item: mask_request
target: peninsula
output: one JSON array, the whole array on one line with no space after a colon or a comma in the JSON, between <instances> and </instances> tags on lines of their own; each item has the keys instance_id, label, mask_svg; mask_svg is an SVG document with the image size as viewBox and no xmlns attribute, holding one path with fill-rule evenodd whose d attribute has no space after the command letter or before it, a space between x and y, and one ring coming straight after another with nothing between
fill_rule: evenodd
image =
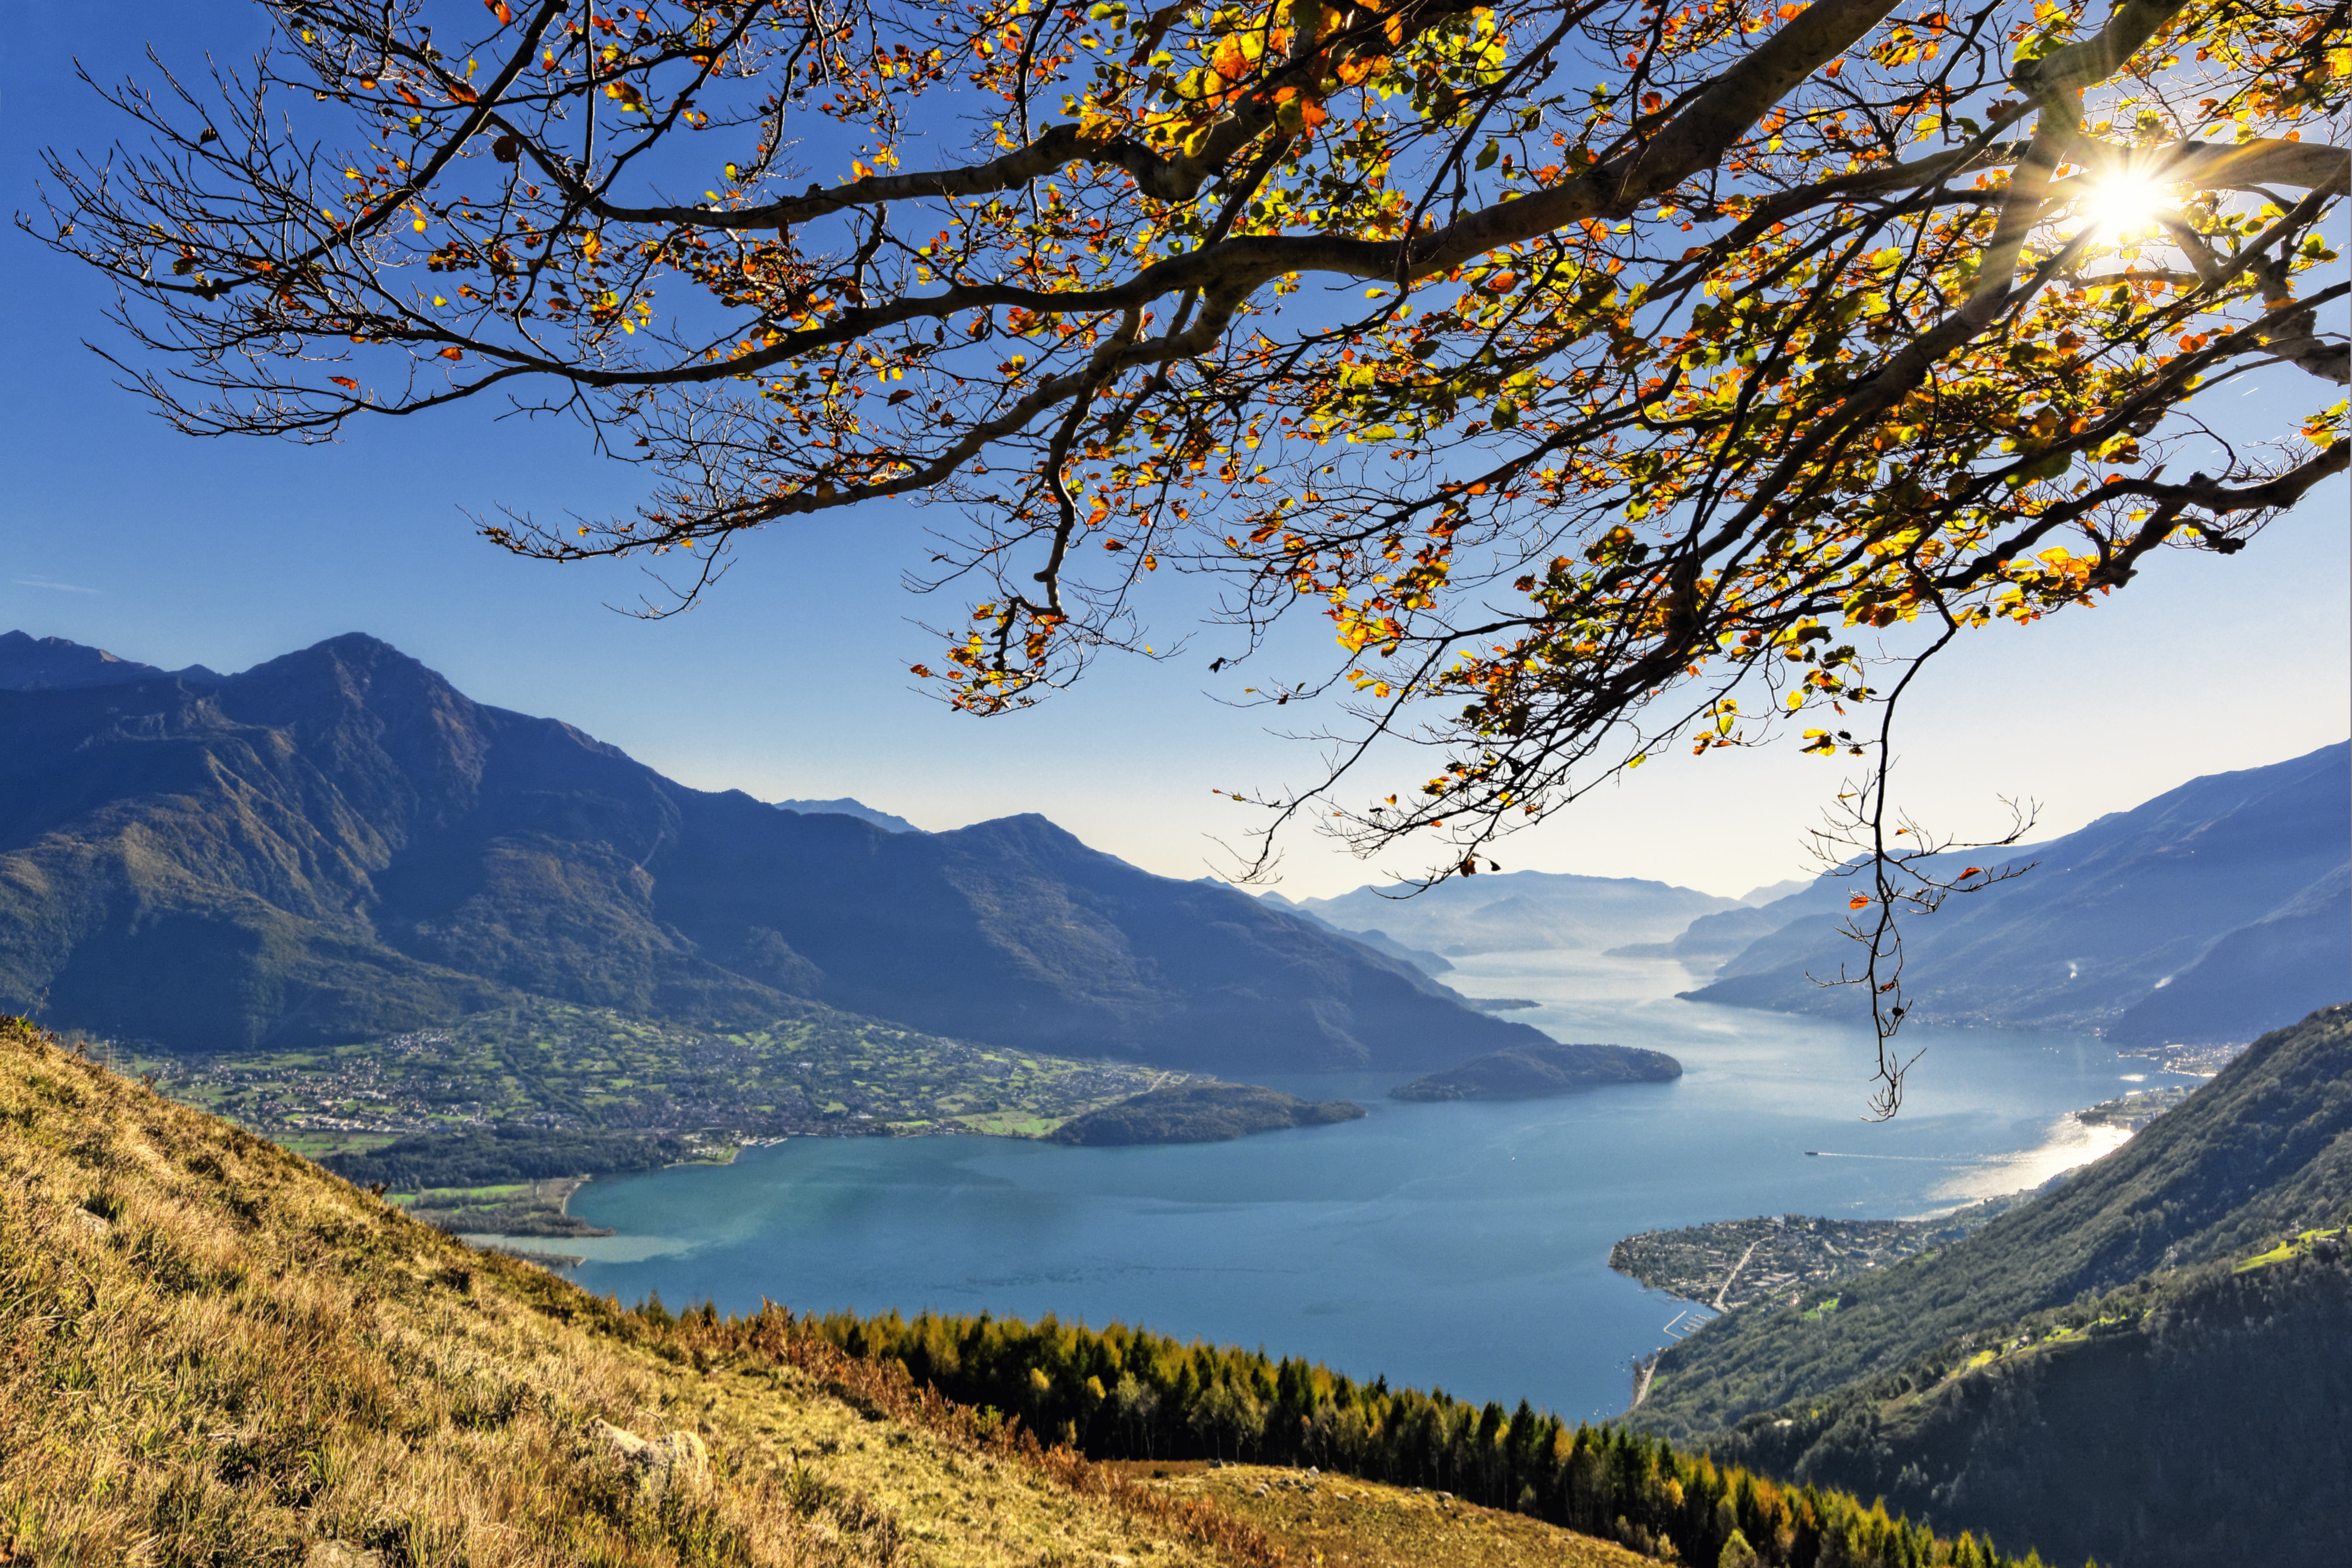
<instances>
[{"instance_id":1,"label":"peninsula","mask_svg":"<svg viewBox=\"0 0 2352 1568\"><path fill-rule=\"evenodd\" d=\"M1605 1044L1552 1044L1514 1046L1472 1058L1454 1067L1407 1082L1390 1090L1390 1098L1412 1101L1520 1100L1552 1096L1610 1084L1668 1081L1680 1077L1683 1069L1678 1060L1662 1052Z\"/></svg>"},{"instance_id":2,"label":"peninsula","mask_svg":"<svg viewBox=\"0 0 2352 1568\"><path fill-rule=\"evenodd\" d=\"M1363 1108L1349 1101L1311 1101L1261 1086L1218 1083L1190 1083L1152 1090L1069 1121L1049 1135L1049 1141L1080 1145L1108 1146L1226 1141L1258 1132L1351 1121L1367 1115Z\"/></svg>"}]
</instances>

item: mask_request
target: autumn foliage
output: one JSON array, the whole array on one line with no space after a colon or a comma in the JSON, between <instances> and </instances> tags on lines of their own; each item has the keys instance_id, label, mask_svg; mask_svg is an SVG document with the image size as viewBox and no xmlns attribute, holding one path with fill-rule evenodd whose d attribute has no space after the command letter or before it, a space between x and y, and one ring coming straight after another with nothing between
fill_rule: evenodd
<instances>
[{"instance_id":1,"label":"autumn foliage","mask_svg":"<svg viewBox=\"0 0 2352 1568\"><path fill-rule=\"evenodd\" d=\"M2344 462L2345 282L2322 231L2352 177L2340 141L2352 51L2342 0L1989 0L1984 4L1389 0L1066 5L1023 0L665 0L643 6L279 0L278 47L215 91L121 89L146 145L104 161L53 158L47 236L124 287L129 364L184 428L327 438L352 419L488 397L574 415L652 481L635 513L560 522L509 512L486 531L528 555L662 555L690 595L747 531L898 497L953 507L929 581L977 583L968 616L916 673L977 714L1028 705L1108 647L1143 647L1146 588L1179 572L1212 578L1237 655L1298 606L1328 618L1339 649L1319 675L1236 688L1244 703L1332 694L1353 717L1321 788L1265 803L1288 815L1312 800L1366 847L1435 826L1456 858L1666 744L1747 744L1785 723L1827 755L1867 742L1850 710L1888 689L1876 661L1913 658L1961 627L2032 620L2119 587L2160 546L2227 552ZM1377 736L1420 739L1443 759L1417 791L1335 793ZM2272 391L2257 437L2204 420L2214 388L2255 378Z\"/></svg>"}]
</instances>

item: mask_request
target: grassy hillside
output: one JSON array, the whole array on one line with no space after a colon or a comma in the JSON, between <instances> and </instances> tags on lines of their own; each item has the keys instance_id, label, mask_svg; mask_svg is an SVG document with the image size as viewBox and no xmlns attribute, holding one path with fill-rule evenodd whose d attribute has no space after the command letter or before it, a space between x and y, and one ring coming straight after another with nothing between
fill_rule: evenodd
<instances>
[{"instance_id":1,"label":"grassy hillside","mask_svg":"<svg viewBox=\"0 0 2352 1568\"><path fill-rule=\"evenodd\" d=\"M2140 1568L2200 1568L2209 1563L2259 1561L2270 1568L2326 1568L2343 1560L2341 1521L2352 1509L2352 1251L2341 1228L2307 1233L2249 1259L2211 1263L1964 1336L1887 1375L1752 1417L1708 1444L1717 1456L1804 1481L1882 1496L1905 1511L2072 1558L2087 1554Z\"/></svg>"},{"instance_id":2,"label":"grassy hillside","mask_svg":"<svg viewBox=\"0 0 2352 1568\"><path fill-rule=\"evenodd\" d=\"M2244 1254L2275 1237L2331 1222L2352 1186L2352 1005L2337 1005L2265 1037L2179 1106L2050 1194L2018 1207L1948 1249L1805 1293L1795 1306L1743 1310L1718 1320L1663 1354L1646 1401L1633 1418L1643 1427L1687 1441L1734 1425L1744 1417L1893 1371L1958 1337L2128 1284L2149 1273Z\"/></svg>"},{"instance_id":3,"label":"grassy hillside","mask_svg":"<svg viewBox=\"0 0 2352 1568\"><path fill-rule=\"evenodd\" d=\"M472 1251L247 1132L156 1097L8 1019L0 1034L0 1561L45 1563L631 1564L1076 1564L1142 1557L1173 1565L1272 1562L1265 1538L1230 1518L989 1438L975 1417L815 1340L698 1354L693 1321L622 1310L525 1265Z\"/></svg>"},{"instance_id":4,"label":"grassy hillside","mask_svg":"<svg viewBox=\"0 0 2352 1568\"><path fill-rule=\"evenodd\" d=\"M2015 1560L1927 1534L1837 1494L1788 1490L1642 1438L1337 1378L1326 1369L1146 1335L998 1321L803 1320L774 1307L746 1318L620 1308L516 1260L474 1251L264 1140L111 1073L19 1019L0 1026L0 1562L58 1564L280 1563L312 1568L740 1565L1055 1568L1109 1565L1639 1568L1634 1552L1544 1521L1561 1510L1667 1561L1717 1562L1736 1531L1774 1568L1827 1560L1886 1568L2008 1568ZM1185 1444L1236 1444L1223 1424L1249 1412L1260 1391L1307 1398L1307 1419L1259 1426L1251 1465L1187 1465ZM1165 1453L1113 1462L1139 1393L1164 1415ZM1108 1443L1042 1449L1027 1430L1080 1438L1064 1409L1109 1414ZM1307 1442L1359 1473L1338 1477L1298 1467ZM958 1405L940 1391L961 1384L995 1396ZM1114 1394L1071 1364L1111 1368Z\"/></svg>"}]
</instances>

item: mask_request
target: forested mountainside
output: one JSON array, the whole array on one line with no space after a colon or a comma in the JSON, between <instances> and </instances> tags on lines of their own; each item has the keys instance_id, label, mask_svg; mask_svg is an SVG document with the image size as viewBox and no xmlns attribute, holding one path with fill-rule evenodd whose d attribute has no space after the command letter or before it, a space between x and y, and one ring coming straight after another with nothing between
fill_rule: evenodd
<instances>
[{"instance_id":1,"label":"forested mountainside","mask_svg":"<svg viewBox=\"0 0 2352 1568\"><path fill-rule=\"evenodd\" d=\"M2053 1561L2096 1560L2134 1568L2195 1568L2253 1562L2270 1568L2332 1568L2345 1557L2340 1524L2352 1504L2352 1250L2340 1226L2352 1211L2352 1194L2338 1193L2337 1225L2246 1259L2227 1258L1963 1335L1895 1372L1752 1416L1705 1445L1717 1458L1799 1481L1886 1499L1889 1509L2019 1549L2028 1541Z\"/></svg>"},{"instance_id":2,"label":"forested mountainside","mask_svg":"<svg viewBox=\"0 0 2352 1568\"><path fill-rule=\"evenodd\" d=\"M231 1124L165 1100L11 1017L0 1031L0 1557L37 1563L288 1562L341 1568L458 1563L530 1568L603 1563L650 1568L953 1568L1143 1562L1176 1568L1266 1568L1323 1561L1383 1568L1639 1568L1633 1547L1675 1563L1755 1562L1779 1568L2017 1568L2016 1559L1930 1533L1836 1492L1789 1490L1647 1437L1344 1378L1318 1365L1135 1331L989 1320L804 1319L774 1306L746 1318L620 1307L510 1258L477 1251ZM1177 1462L1206 1450L1243 1464L1209 1472ZM1153 1464L1104 1465L1139 1447ZM1312 1510L1280 1506L1304 1489Z\"/></svg>"},{"instance_id":3,"label":"forested mountainside","mask_svg":"<svg viewBox=\"0 0 2352 1568\"><path fill-rule=\"evenodd\" d=\"M378 1037L512 1003L522 993L708 1025L761 1026L796 994L946 1035L1078 1056L1116 1055L1166 1066L1272 1071L1336 1067L1432 1068L1541 1035L1465 1007L1409 965L1225 888L1160 879L1094 850L1039 816L1013 817L942 834L895 833L841 814L807 815L682 786L565 724L480 705L387 644L354 634L212 682L160 675L123 683L93 657L105 683L0 691L0 1004L63 1025L209 1051ZM52 647L41 668L63 680L75 662Z\"/></svg>"},{"instance_id":4,"label":"forested mountainside","mask_svg":"<svg viewBox=\"0 0 2352 1568\"><path fill-rule=\"evenodd\" d=\"M2034 864L2022 878L1950 900L1937 914L1906 922L1906 981L1914 1021L2092 1029L2126 1042L2243 1040L2352 994L2352 744L2337 743L2286 763L2205 776L2058 839L2003 853L1989 864ZM1763 917L1774 928L1737 952L1692 998L1735 1005L1830 1016L1862 1005L1852 991L1817 986L1807 974L1834 973L1853 947L1839 931L1852 884L1830 877L1750 914L1696 923L1685 936L1694 960L1719 952L1731 928Z\"/></svg>"},{"instance_id":5,"label":"forested mountainside","mask_svg":"<svg viewBox=\"0 0 2352 1568\"><path fill-rule=\"evenodd\" d=\"M2242 1256L2275 1237L2336 1222L2352 1190L2352 1005L2338 1005L2263 1037L2216 1078L2116 1151L1945 1250L1803 1293L1795 1305L1748 1308L1717 1320L1662 1354L1645 1402L1629 1417L1642 1426L1684 1440L1698 1439L1752 1415L1892 1371L1953 1341L2167 1270Z\"/></svg>"}]
</instances>

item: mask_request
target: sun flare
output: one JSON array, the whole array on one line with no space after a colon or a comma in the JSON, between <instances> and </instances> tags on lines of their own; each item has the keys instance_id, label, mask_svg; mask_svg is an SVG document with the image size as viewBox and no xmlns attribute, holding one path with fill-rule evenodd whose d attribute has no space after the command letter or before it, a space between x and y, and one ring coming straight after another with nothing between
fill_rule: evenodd
<instances>
[{"instance_id":1,"label":"sun flare","mask_svg":"<svg viewBox=\"0 0 2352 1568\"><path fill-rule=\"evenodd\" d=\"M2116 237L2157 227L2160 211L2167 205L2165 187L2144 174L2126 169L2116 171L2095 181L2085 194L2082 209L2084 216L2108 236Z\"/></svg>"}]
</instances>

